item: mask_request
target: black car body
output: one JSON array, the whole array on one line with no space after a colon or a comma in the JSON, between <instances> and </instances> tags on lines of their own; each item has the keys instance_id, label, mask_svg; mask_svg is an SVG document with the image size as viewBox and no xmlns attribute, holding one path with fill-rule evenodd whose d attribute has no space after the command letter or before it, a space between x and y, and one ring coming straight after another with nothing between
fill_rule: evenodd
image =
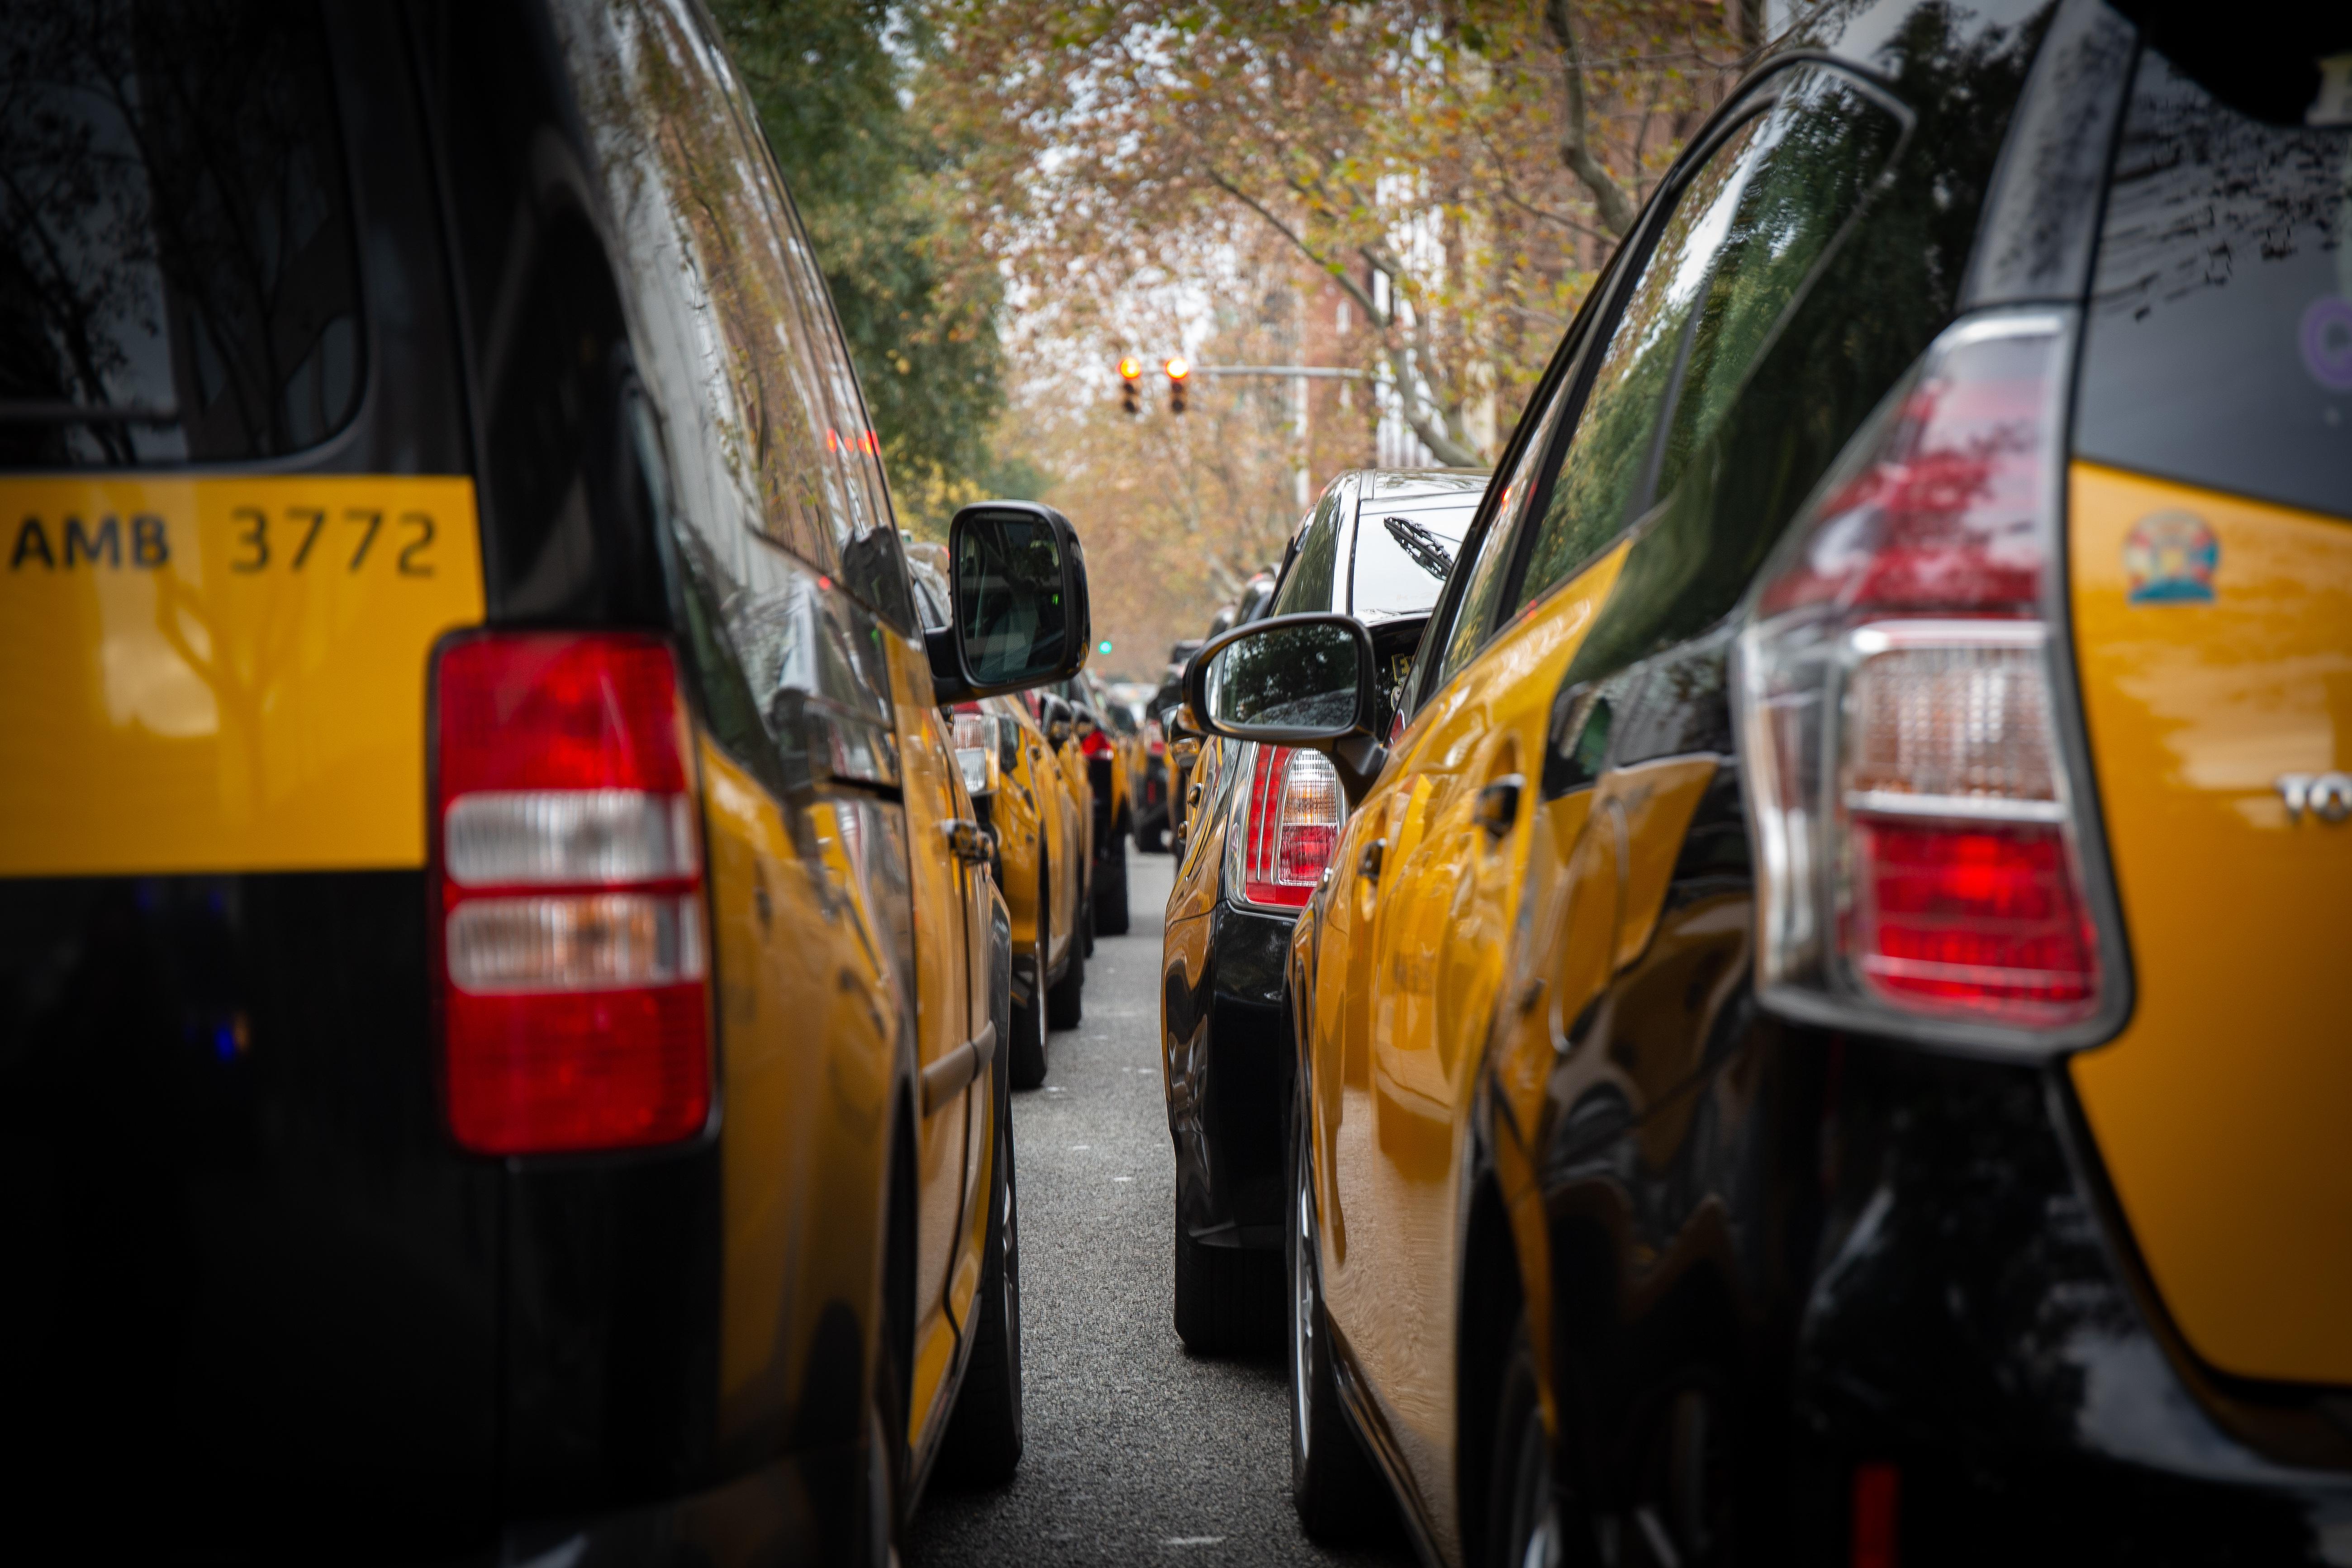
<instances>
[{"instance_id":1,"label":"black car body","mask_svg":"<svg viewBox=\"0 0 2352 1568\"><path fill-rule=\"evenodd\" d=\"M1203 742L1192 775L1202 815L1183 843L1163 935L1162 1028L1170 1125L1176 1151L1176 1324L1189 1347L1212 1352L1264 1335L1281 1239L1291 1055L1283 969L1292 926L1310 884L1255 885L1242 867L1251 832L1279 834L1280 795L1252 787L1261 765L1285 766L1291 756L1213 738ZM1391 685L1401 683L1487 479L1476 470L1365 470L1337 477L1289 540L1279 580L1244 595L1245 621L1317 609L1354 615L1370 626Z\"/></svg>"}]
</instances>

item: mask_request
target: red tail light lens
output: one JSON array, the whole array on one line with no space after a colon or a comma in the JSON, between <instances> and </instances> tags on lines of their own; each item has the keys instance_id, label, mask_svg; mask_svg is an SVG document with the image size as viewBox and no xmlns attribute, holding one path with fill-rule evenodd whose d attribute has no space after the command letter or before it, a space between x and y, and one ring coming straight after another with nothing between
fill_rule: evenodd
<instances>
[{"instance_id":1,"label":"red tail light lens","mask_svg":"<svg viewBox=\"0 0 2352 1568\"><path fill-rule=\"evenodd\" d=\"M1243 791L1247 818L1229 838L1228 880L1246 902L1279 908L1300 908L1307 903L1332 857L1344 816L1344 805L1336 772L1328 759L1315 752L1265 745L1256 748Z\"/></svg>"},{"instance_id":2,"label":"red tail light lens","mask_svg":"<svg viewBox=\"0 0 2352 1568\"><path fill-rule=\"evenodd\" d=\"M2053 592L2069 318L2045 311L1976 317L1947 331L1853 444L1803 511L1759 589L1739 645L1738 718L1758 859L1759 981L1767 1002L1816 1021L1966 1035L1972 1042L2028 1047L2060 1043L2099 1014L2106 992L2076 783L2056 718L2057 669L2046 628L2045 595Z\"/></svg>"},{"instance_id":3,"label":"red tail light lens","mask_svg":"<svg viewBox=\"0 0 2352 1568\"><path fill-rule=\"evenodd\" d=\"M1156 719L1147 721L1144 728L1147 753L1153 757L1163 756L1165 750L1164 734L1160 721Z\"/></svg>"},{"instance_id":4,"label":"red tail light lens","mask_svg":"<svg viewBox=\"0 0 2352 1568\"><path fill-rule=\"evenodd\" d=\"M1082 742L1082 753L1089 758L1111 755L1114 750L1114 742L1108 733L1098 728L1087 733Z\"/></svg>"},{"instance_id":5,"label":"red tail light lens","mask_svg":"<svg viewBox=\"0 0 2352 1568\"><path fill-rule=\"evenodd\" d=\"M677 1141L702 1129L711 1103L700 834L690 783L689 733L672 652L658 639L631 635L527 634L476 637L447 647L436 666L435 699L436 859L445 1089L453 1136L469 1151L501 1155L623 1148Z\"/></svg>"}]
</instances>

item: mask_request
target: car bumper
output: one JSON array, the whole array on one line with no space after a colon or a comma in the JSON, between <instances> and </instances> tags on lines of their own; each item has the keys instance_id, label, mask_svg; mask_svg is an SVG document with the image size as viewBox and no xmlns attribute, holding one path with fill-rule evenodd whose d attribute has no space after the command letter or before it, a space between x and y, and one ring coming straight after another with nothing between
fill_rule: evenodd
<instances>
[{"instance_id":1,"label":"car bumper","mask_svg":"<svg viewBox=\"0 0 2352 1568\"><path fill-rule=\"evenodd\" d=\"M2133 1253L2063 1075L2039 1069L1932 1060L1906 1050L1853 1046L1833 1069L1822 1151L1831 1194L1809 1290L1801 1304L1791 1371L1800 1438L1800 1561L1850 1562L1858 1488L1885 1487L1888 1471L1858 1480L1860 1467L1892 1467L1902 1562L1912 1566L2023 1558L2035 1563L2352 1563L2352 1397L2330 1390L2249 1385L2201 1366L2170 1327ZM2313 1237L2313 1247L2342 1246L2341 1237Z\"/></svg>"},{"instance_id":2,"label":"car bumper","mask_svg":"<svg viewBox=\"0 0 2352 1568\"><path fill-rule=\"evenodd\" d=\"M1192 973L1182 958L1171 959L1162 1012L1170 1120L1177 1160L1177 1220L1192 1237L1215 1245L1275 1248L1281 1241L1286 1180L1286 1107L1296 1068L1283 973L1295 915L1241 909L1221 900L1201 921L1207 926L1204 944L1171 943L1171 955L1190 946L1201 955Z\"/></svg>"}]
</instances>

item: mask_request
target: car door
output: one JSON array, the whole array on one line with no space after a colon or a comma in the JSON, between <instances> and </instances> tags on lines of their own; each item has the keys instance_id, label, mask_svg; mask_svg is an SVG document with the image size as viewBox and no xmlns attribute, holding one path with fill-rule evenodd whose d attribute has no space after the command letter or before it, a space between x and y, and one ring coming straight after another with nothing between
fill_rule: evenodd
<instances>
[{"instance_id":1,"label":"car door","mask_svg":"<svg viewBox=\"0 0 2352 1568\"><path fill-rule=\"evenodd\" d=\"M1429 1331L1372 1382L1397 1380L1430 1427L1400 1442L1432 1501L1450 1499L1454 1290L1466 1112L1492 1027L1543 1009L1573 1026L1591 991L1647 940L1632 900L1654 883L1712 771L1711 760L1676 763L1584 792L1545 789L1546 759L1563 739L1589 763L1606 757L1612 705L1578 684L1562 698L1561 681L1586 655L1640 543L1664 525L1650 499L1702 437L1665 416L1687 382L1691 406L1720 411L1900 139L1899 117L1860 107L1860 89L1835 72L1792 71L1751 92L1700 145L1640 238L1647 252L1577 379L1580 404L1552 441L1554 475L1531 512L1499 595L1503 629L1433 696L1392 763L1394 879L1377 895L1370 974L1373 1153L1357 1167L1398 1245L1374 1276L1406 1321ZM1811 134L1823 117L1872 118L1866 148L1821 170ZM1526 943L1540 912L1559 966L1506 976L1505 953ZM1831 184L1831 199L1808 207L1790 194L1808 175ZM1450 658L1477 629L1468 616L1450 628Z\"/></svg>"},{"instance_id":2,"label":"car door","mask_svg":"<svg viewBox=\"0 0 2352 1568\"><path fill-rule=\"evenodd\" d=\"M952 1396L951 1373L980 1269L987 1205L973 1201L992 1141L993 1100L971 1064L972 1043L989 1018L986 880L974 865L954 853L952 834L972 816L945 718L938 705L908 572L878 461L878 444L806 237L789 211L780 215L804 331L828 416L825 445L844 590L867 613L837 646L840 659L866 662L887 689L891 732L878 742L893 754L905 826L917 1074L915 1335L909 1387L909 1441L919 1452Z\"/></svg>"}]
</instances>

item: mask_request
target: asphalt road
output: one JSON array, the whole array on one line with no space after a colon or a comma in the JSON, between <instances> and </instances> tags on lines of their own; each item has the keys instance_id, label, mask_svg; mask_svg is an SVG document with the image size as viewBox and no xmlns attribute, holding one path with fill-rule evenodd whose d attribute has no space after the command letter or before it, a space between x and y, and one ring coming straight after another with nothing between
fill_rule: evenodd
<instances>
[{"instance_id":1,"label":"asphalt road","mask_svg":"<svg viewBox=\"0 0 2352 1568\"><path fill-rule=\"evenodd\" d=\"M1302 1535L1288 1497L1287 1384L1282 1360L1211 1361L1187 1356L1171 1321L1173 1162L1159 1063L1159 983L1162 910L1173 874L1170 858L1130 854L1131 933L1100 940L1088 967L1082 1026L1051 1037L1046 1086L1013 1098L1020 1195L1026 1450L1013 1482L988 1491L932 1489L922 1501L907 1542L909 1568L944 1568L945 1564L1185 1563L1409 1565L1415 1560L1392 1519L1369 1544L1340 1552L1316 1547Z\"/></svg>"}]
</instances>

